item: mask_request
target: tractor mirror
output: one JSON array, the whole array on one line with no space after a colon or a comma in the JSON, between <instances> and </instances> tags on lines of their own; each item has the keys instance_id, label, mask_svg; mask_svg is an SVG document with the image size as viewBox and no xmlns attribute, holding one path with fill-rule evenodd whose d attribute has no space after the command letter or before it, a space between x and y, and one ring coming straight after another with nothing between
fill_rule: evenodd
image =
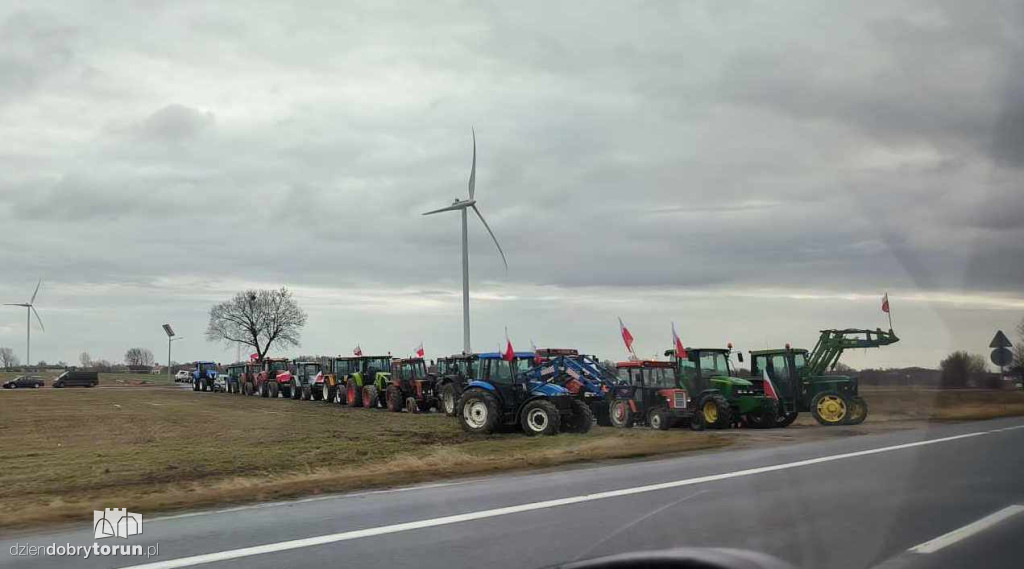
<instances>
[{"instance_id":1,"label":"tractor mirror","mask_svg":"<svg viewBox=\"0 0 1024 569\"><path fill-rule=\"evenodd\" d=\"M744 357L742 352L737 352L738 361L741 363L745 362L744 361Z\"/></svg>"}]
</instances>

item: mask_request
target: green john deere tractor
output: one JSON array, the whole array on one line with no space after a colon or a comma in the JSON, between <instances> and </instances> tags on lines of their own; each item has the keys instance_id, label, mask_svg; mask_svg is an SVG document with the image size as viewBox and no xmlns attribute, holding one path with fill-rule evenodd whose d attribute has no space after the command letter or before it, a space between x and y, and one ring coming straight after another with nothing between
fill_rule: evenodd
<instances>
[{"instance_id":1,"label":"green john deere tractor","mask_svg":"<svg viewBox=\"0 0 1024 569\"><path fill-rule=\"evenodd\" d=\"M696 428L726 428L743 425L756 428L766 428L774 425L778 407L777 401L770 397L766 397L762 380L752 378L748 379L733 376L730 366L731 345L728 349L714 348L686 348L686 358L679 358L674 349L666 351L665 356L671 356L679 380L696 403L694 418L690 423ZM738 358L742 363L742 353L737 353Z\"/></svg>"},{"instance_id":2,"label":"green john deere tractor","mask_svg":"<svg viewBox=\"0 0 1024 569\"><path fill-rule=\"evenodd\" d=\"M823 329L814 350L790 348L751 351L751 376L757 379L767 373L778 393L780 403L776 426L787 426L795 420L800 412L811 412L819 424L829 426L858 424L864 421L868 413L867 404L859 395L857 378L839 375L826 375L827 371L833 370L844 350L858 348L876 348L899 341L893 331L857 329Z\"/></svg>"}]
</instances>

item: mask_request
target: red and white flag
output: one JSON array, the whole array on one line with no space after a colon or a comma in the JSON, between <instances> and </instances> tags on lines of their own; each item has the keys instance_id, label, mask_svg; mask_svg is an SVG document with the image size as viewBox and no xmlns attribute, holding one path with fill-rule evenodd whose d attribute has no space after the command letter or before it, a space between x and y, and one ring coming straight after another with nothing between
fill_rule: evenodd
<instances>
[{"instance_id":1,"label":"red and white flag","mask_svg":"<svg viewBox=\"0 0 1024 569\"><path fill-rule=\"evenodd\" d=\"M633 336L625 325L620 316L619 321L622 338L627 348L630 353L635 355L632 345L634 341Z\"/></svg>"},{"instance_id":2,"label":"red and white flag","mask_svg":"<svg viewBox=\"0 0 1024 569\"><path fill-rule=\"evenodd\" d=\"M515 352L512 345L507 333L506 329L506 346L502 358L504 360L510 362L514 361L515 357Z\"/></svg>"},{"instance_id":3,"label":"red and white flag","mask_svg":"<svg viewBox=\"0 0 1024 569\"><path fill-rule=\"evenodd\" d=\"M673 344L676 354L677 358L687 358L687 354L683 344L676 330L674 322L672 324L672 330Z\"/></svg>"},{"instance_id":4,"label":"red and white flag","mask_svg":"<svg viewBox=\"0 0 1024 569\"><path fill-rule=\"evenodd\" d=\"M885 313L890 313L890 308L887 294L886 292L883 296L881 309Z\"/></svg>"},{"instance_id":5,"label":"red and white flag","mask_svg":"<svg viewBox=\"0 0 1024 569\"><path fill-rule=\"evenodd\" d=\"M417 357L422 358L424 357L425 353L425 352L422 341L416 349L415 353Z\"/></svg>"},{"instance_id":6,"label":"red and white flag","mask_svg":"<svg viewBox=\"0 0 1024 569\"><path fill-rule=\"evenodd\" d=\"M776 400L779 400L779 397L773 383L769 377L766 369L767 368L763 369L763 373L764 391L765 397Z\"/></svg>"},{"instance_id":7,"label":"red and white flag","mask_svg":"<svg viewBox=\"0 0 1024 569\"><path fill-rule=\"evenodd\" d=\"M360 346L357 343L357 345L353 350L353 354L358 357L362 357L363 353Z\"/></svg>"},{"instance_id":8,"label":"red and white flag","mask_svg":"<svg viewBox=\"0 0 1024 569\"><path fill-rule=\"evenodd\" d=\"M254 353L250 355L250 361L256 361L259 359L259 355L258 353Z\"/></svg>"},{"instance_id":9,"label":"red and white flag","mask_svg":"<svg viewBox=\"0 0 1024 569\"><path fill-rule=\"evenodd\" d=\"M538 349L531 337L530 342L531 348L534 353L534 357L533 360L535 365L542 363L542 359L538 353Z\"/></svg>"}]
</instances>

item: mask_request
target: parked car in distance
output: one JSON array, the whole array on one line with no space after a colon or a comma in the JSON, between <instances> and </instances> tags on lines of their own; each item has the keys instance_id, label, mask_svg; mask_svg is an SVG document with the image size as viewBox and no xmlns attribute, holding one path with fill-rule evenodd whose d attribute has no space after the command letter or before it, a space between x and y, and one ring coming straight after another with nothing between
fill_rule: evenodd
<instances>
[{"instance_id":1,"label":"parked car in distance","mask_svg":"<svg viewBox=\"0 0 1024 569\"><path fill-rule=\"evenodd\" d=\"M191 373L187 370L179 370L174 377L174 382L188 382L191 378Z\"/></svg>"},{"instance_id":2,"label":"parked car in distance","mask_svg":"<svg viewBox=\"0 0 1024 569\"><path fill-rule=\"evenodd\" d=\"M2 387L6 389L23 388L35 388L44 387L45 384L43 379L38 376L19 376L4 383Z\"/></svg>"},{"instance_id":3,"label":"parked car in distance","mask_svg":"<svg viewBox=\"0 0 1024 569\"><path fill-rule=\"evenodd\" d=\"M56 388L71 387L90 387L98 385L98 373L94 371L73 371L69 370L64 372L53 381L52 387Z\"/></svg>"}]
</instances>

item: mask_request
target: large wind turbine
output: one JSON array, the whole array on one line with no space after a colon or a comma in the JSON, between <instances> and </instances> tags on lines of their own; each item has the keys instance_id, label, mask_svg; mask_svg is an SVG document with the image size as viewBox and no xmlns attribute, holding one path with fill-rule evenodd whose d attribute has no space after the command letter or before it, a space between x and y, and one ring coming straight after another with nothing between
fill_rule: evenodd
<instances>
[{"instance_id":1,"label":"large wind turbine","mask_svg":"<svg viewBox=\"0 0 1024 569\"><path fill-rule=\"evenodd\" d=\"M480 212L476 205L475 194L476 145L474 128L473 133L473 156L471 172L468 184L469 199L463 200L456 199L451 206L424 213L423 215L428 215L450 211L461 211L463 294L464 353L471 353L469 303L469 266L467 209L472 209L487 230L498 249L507 270L508 266L505 256L493 232Z\"/></svg>"},{"instance_id":2,"label":"large wind turbine","mask_svg":"<svg viewBox=\"0 0 1024 569\"><path fill-rule=\"evenodd\" d=\"M30 347L31 315L34 313L42 331L45 331L42 321L34 307L34 302L41 284L41 278L32 296L28 303L7 303L6 306L14 306L25 307L27 312L26 317L26 359L25 366L31 366Z\"/></svg>"}]
</instances>

